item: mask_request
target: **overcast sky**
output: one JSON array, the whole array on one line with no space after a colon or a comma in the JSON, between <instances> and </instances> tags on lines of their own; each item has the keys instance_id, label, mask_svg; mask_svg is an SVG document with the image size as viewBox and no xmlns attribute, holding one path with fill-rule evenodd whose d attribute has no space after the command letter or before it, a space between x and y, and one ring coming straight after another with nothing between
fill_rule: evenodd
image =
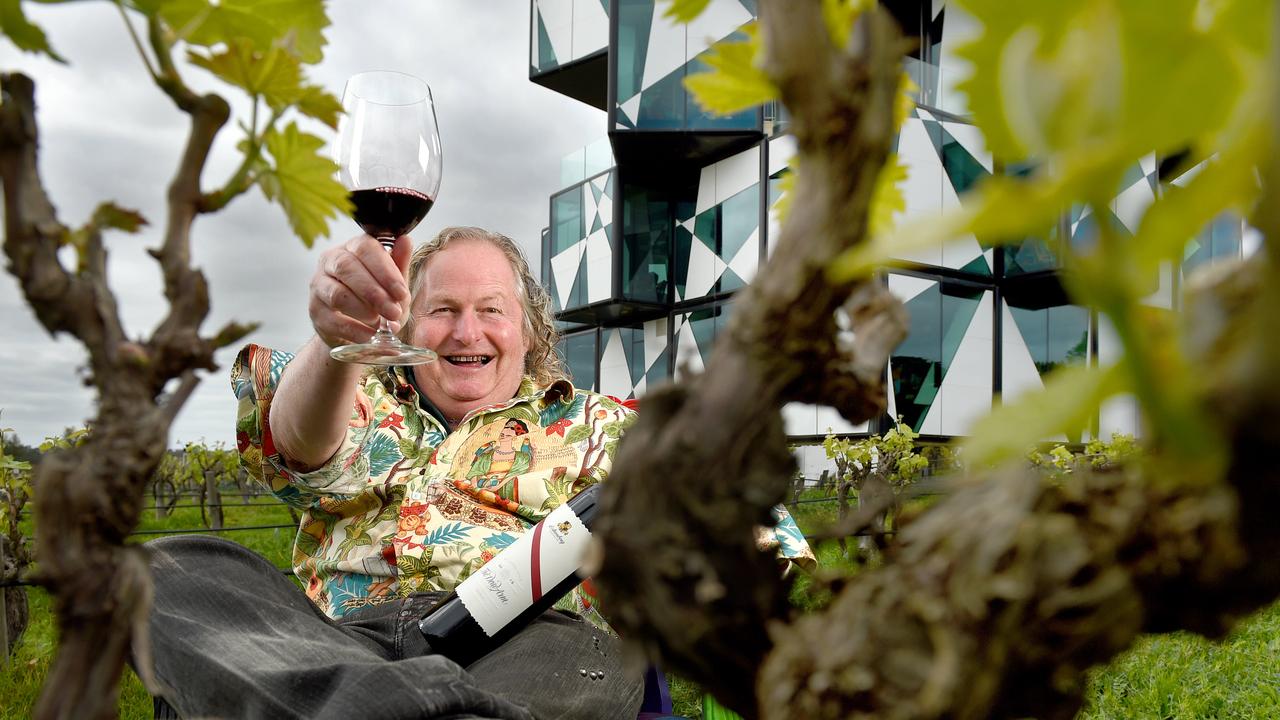
<instances>
[{"instance_id":1,"label":"overcast sky","mask_svg":"<svg viewBox=\"0 0 1280 720\"><path fill-rule=\"evenodd\" d=\"M537 272L540 230L548 223L548 198L560 185L560 159L605 134L605 114L528 81L529 0L351 0L331 3L324 62L311 71L311 79L339 96L348 75L370 69L392 69L419 75L431 85L437 108L445 160L443 182L435 208L413 235L425 239L447 225L474 223L520 239ZM153 227L140 235L108 234L109 272L130 335L148 335L165 310L158 267L144 249L157 246L164 193L185 136L187 121L148 79L112 3L23 4L69 64L65 67L21 52L0 38L0 69L21 71L36 79L43 179L64 224L80 226L98 203L107 200L142 211ZM281 209L267 203L256 189L219 214L198 219L193 232L193 257L211 284L212 310L202 330L209 335L230 320L262 322L249 341L293 350L311 335L306 308L307 284L321 250L358 232L353 223L340 218L310 251L289 230ZM93 394L79 382L85 354L76 340L50 338L28 308L12 275L0 272L0 427L11 428L29 445L93 417ZM218 353L219 372L207 375L174 424L170 446L196 441L233 446L234 401L227 378L235 348ZM235 165L238 134L230 124L222 133L204 178L207 187L219 185ZM202 70L188 70L188 81L204 89L219 88ZM227 88L222 94L234 103L240 100Z\"/></svg>"}]
</instances>

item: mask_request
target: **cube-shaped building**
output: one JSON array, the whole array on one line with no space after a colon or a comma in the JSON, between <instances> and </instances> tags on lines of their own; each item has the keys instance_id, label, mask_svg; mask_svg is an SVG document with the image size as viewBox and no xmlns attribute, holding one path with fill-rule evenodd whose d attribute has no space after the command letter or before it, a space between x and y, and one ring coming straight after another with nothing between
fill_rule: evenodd
<instances>
[{"instance_id":1,"label":"cube-shaped building","mask_svg":"<svg viewBox=\"0 0 1280 720\"><path fill-rule=\"evenodd\" d=\"M763 270L778 230L770 212L779 195L779 180L795 150L782 107L760 107L727 117L703 111L682 84L687 75L705 70L704 53L717 41L742 37L742 26L756 18L756 0L714 0L698 19L685 26L662 16L669 4L660 0L531 0L530 80L608 112L607 138L579 152L562 168L564 187L550 197L550 222L542 241L542 273L566 335L561 349L578 384L623 398L642 396L647 386L700 369L733 306L734 294ZM788 432L797 440L814 440L831 431L852 434L881 432L898 416L928 440L962 435L995 403L1041 385L1044 374L1063 364L1106 362L1120 352L1114 334L1097 312L1069 303L1061 283L1061 249L1093 242L1099 222L1130 234L1163 185L1182 180L1168 176L1177 159L1150 157L1132 168L1104 219L1076 210L1064 213L1053 232L1002 248L985 247L971 235L908 256L882 277L910 312L910 332L886 366L887 413L855 427L828 408L796 405L784 409ZM917 87L916 106L896 140L895 150L909 170L904 187L907 217L938 212L964 202L965 192L991 173L1026 173L1026 168L995 164L955 87L960 71L953 49L980 29L944 0L883 0L916 47L902 60ZM1190 243L1184 263L1151 279L1151 303L1172 308L1183 273L1219 257L1238 257L1248 240L1240 218L1221 218ZM1140 432L1136 405L1123 397L1102 408L1089 435Z\"/></svg>"}]
</instances>

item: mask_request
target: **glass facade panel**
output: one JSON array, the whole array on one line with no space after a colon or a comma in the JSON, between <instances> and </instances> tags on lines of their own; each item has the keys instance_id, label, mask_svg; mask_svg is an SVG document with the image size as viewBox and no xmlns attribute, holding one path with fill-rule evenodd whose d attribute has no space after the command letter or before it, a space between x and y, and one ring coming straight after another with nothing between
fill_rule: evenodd
<instances>
[{"instance_id":1,"label":"glass facade panel","mask_svg":"<svg viewBox=\"0 0 1280 720\"><path fill-rule=\"evenodd\" d=\"M939 383L949 370L952 362L969 328L982 296L983 290L965 285L942 283L941 288L941 373L939 377Z\"/></svg>"},{"instance_id":2,"label":"glass facade panel","mask_svg":"<svg viewBox=\"0 0 1280 720\"><path fill-rule=\"evenodd\" d=\"M597 331L593 329L585 332L569 335L563 338L557 347L575 387L596 390L597 346Z\"/></svg>"},{"instance_id":3,"label":"glass facade panel","mask_svg":"<svg viewBox=\"0 0 1280 720\"><path fill-rule=\"evenodd\" d=\"M1003 250L1004 256L1004 272L1006 276L1014 276L1059 268L1059 263L1053 248L1058 247L1059 230L1055 227L1049 229L1040 236L1028 237L1018 244L1005 246Z\"/></svg>"},{"instance_id":4,"label":"glass facade panel","mask_svg":"<svg viewBox=\"0 0 1280 720\"><path fill-rule=\"evenodd\" d=\"M732 305L726 301L717 303L674 316L677 330L676 347L673 361L675 368L675 374L678 379L684 367L690 367L699 372L710 358L715 341L719 334L725 330L731 313Z\"/></svg>"},{"instance_id":5,"label":"glass facade panel","mask_svg":"<svg viewBox=\"0 0 1280 720\"><path fill-rule=\"evenodd\" d=\"M534 20L536 24L537 40L536 47L533 48L533 54L532 63L538 72L549 70L556 67L558 63L551 42L549 35L541 14L535 11Z\"/></svg>"},{"instance_id":6,"label":"glass facade panel","mask_svg":"<svg viewBox=\"0 0 1280 720\"><path fill-rule=\"evenodd\" d=\"M937 128L940 157L944 170L957 194L962 194L973 188L977 182L990 174L978 159L974 158L972 154L944 128L940 126Z\"/></svg>"},{"instance_id":7,"label":"glass facade panel","mask_svg":"<svg viewBox=\"0 0 1280 720\"><path fill-rule=\"evenodd\" d=\"M686 102L692 102L688 97L683 85L686 66L682 66L650 87L645 89L641 96L635 128L649 130L669 130L684 129L686 122Z\"/></svg>"},{"instance_id":8,"label":"glass facade panel","mask_svg":"<svg viewBox=\"0 0 1280 720\"><path fill-rule=\"evenodd\" d=\"M643 327L620 328L620 334L625 346L629 370L633 385L638 385L642 379L647 379L650 383L663 381L670 377L670 348L665 343L665 337L660 340L663 344L661 351L651 365L646 368L646 335ZM660 341L656 339L649 342Z\"/></svg>"},{"instance_id":9,"label":"glass facade panel","mask_svg":"<svg viewBox=\"0 0 1280 720\"><path fill-rule=\"evenodd\" d=\"M581 186L576 186L552 197L551 240L552 255L558 254L582 240L585 235L583 225L582 190Z\"/></svg>"},{"instance_id":10,"label":"glass facade panel","mask_svg":"<svg viewBox=\"0 0 1280 720\"><path fill-rule=\"evenodd\" d=\"M669 279L669 261L671 250L671 207L664 195L633 186L624 191L623 212L622 260L623 264L622 293L625 298L642 302L667 303Z\"/></svg>"},{"instance_id":11,"label":"glass facade panel","mask_svg":"<svg viewBox=\"0 0 1280 720\"><path fill-rule=\"evenodd\" d=\"M582 198L583 188L579 185L552 197L552 213L549 243L552 259L548 264L554 269L548 282L557 310L584 306L587 301L586 294L585 269L580 258L571 251L568 255L570 266L558 274L554 270L556 263L564 258L560 255L584 239Z\"/></svg>"},{"instance_id":12,"label":"glass facade panel","mask_svg":"<svg viewBox=\"0 0 1280 720\"><path fill-rule=\"evenodd\" d=\"M1243 224L1239 217L1231 214L1225 214L1217 217L1196 236L1188 245L1182 266L1184 273L1189 273L1216 260L1224 258L1238 258L1242 255Z\"/></svg>"},{"instance_id":13,"label":"glass facade panel","mask_svg":"<svg viewBox=\"0 0 1280 720\"><path fill-rule=\"evenodd\" d=\"M942 365L942 296L940 286L936 284L917 295L905 304L910 317L909 334L892 354L890 363L892 390L895 394L896 410L905 423L918 431L941 385Z\"/></svg>"},{"instance_id":14,"label":"glass facade panel","mask_svg":"<svg viewBox=\"0 0 1280 720\"><path fill-rule=\"evenodd\" d=\"M1020 333L1037 370L1042 376L1054 369L1066 365L1083 363L1088 356L1089 314L1085 308L1069 305L1035 309L1010 306L1009 310L1017 328L1006 328L1005 332L1015 331Z\"/></svg>"},{"instance_id":15,"label":"glass facade panel","mask_svg":"<svg viewBox=\"0 0 1280 720\"><path fill-rule=\"evenodd\" d=\"M717 255L723 259L726 264L730 263L742 252L759 254L759 232L760 188L757 183L724 201L721 205L719 244ZM718 291L725 292L740 289L752 278L742 278L730 267L726 267L721 275Z\"/></svg>"},{"instance_id":16,"label":"glass facade panel","mask_svg":"<svg viewBox=\"0 0 1280 720\"><path fill-rule=\"evenodd\" d=\"M909 335L893 352L890 359L891 384L897 413L917 432L921 431L946 377L973 322L984 292L983 288L952 282L934 282L904 303L910 317ZM934 433L940 425L935 421L930 423Z\"/></svg>"},{"instance_id":17,"label":"glass facade panel","mask_svg":"<svg viewBox=\"0 0 1280 720\"><path fill-rule=\"evenodd\" d=\"M584 181L587 176L585 169L586 148L581 148L561 159L560 186L566 186Z\"/></svg>"},{"instance_id":18,"label":"glass facade panel","mask_svg":"<svg viewBox=\"0 0 1280 720\"><path fill-rule=\"evenodd\" d=\"M583 178L594 176L612 168L614 164L611 142L607 136L596 140L584 148L584 171Z\"/></svg>"},{"instance_id":19,"label":"glass facade panel","mask_svg":"<svg viewBox=\"0 0 1280 720\"><path fill-rule=\"evenodd\" d=\"M685 128L700 130L749 130L758 129L760 122L760 113L753 108L728 115L719 115L705 111L694 97L686 91L687 103ZM711 50L707 50L690 60L686 66L688 76L713 70L703 59ZM744 42L750 39L743 31L736 31L725 38L722 42Z\"/></svg>"},{"instance_id":20,"label":"glass facade panel","mask_svg":"<svg viewBox=\"0 0 1280 720\"><path fill-rule=\"evenodd\" d=\"M616 87L616 96L621 101L631 97L641 91L644 63L648 49L648 44L655 0L618 0L618 35L614 52L617 64Z\"/></svg>"},{"instance_id":21,"label":"glass facade panel","mask_svg":"<svg viewBox=\"0 0 1280 720\"><path fill-rule=\"evenodd\" d=\"M1036 235L1027 237L1019 244L1004 246L1001 251L1004 257L1004 276L1013 276L1055 269L1060 266L1057 254L1061 246L1061 234L1057 223ZM1004 167L1004 173L1010 176L1024 178L1035 172L1037 166L1030 163L1015 163ZM1071 220L1078 220L1078 208Z\"/></svg>"}]
</instances>

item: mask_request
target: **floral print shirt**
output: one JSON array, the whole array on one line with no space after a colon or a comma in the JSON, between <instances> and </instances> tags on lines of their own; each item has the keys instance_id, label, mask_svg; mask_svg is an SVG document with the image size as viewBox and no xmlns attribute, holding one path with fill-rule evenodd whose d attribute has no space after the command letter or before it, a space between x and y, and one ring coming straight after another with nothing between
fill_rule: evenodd
<instances>
[{"instance_id":1,"label":"floral print shirt","mask_svg":"<svg viewBox=\"0 0 1280 720\"><path fill-rule=\"evenodd\" d=\"M291 562L311 601L334 619L357 608L420 591L450 590L580 489L607 478L620 435L637 418L633 410L610 396L575 389L565 379L540 388L526 377L512 400L472 411L452 433L423 408L404 368L371 367L363 376L343 443L325 466L306 473L290 469L272 441L268 420L275 389L291 354L251 344L242 349L231 370L232 385L238 399L237 448L247 472L302 514ZM814 558L793 520L779 507L779 525L764 534L762 544L776 547L782 556L810 565ZM587 581L557 604L603 627Z\"/></svg>"}]
</instances>

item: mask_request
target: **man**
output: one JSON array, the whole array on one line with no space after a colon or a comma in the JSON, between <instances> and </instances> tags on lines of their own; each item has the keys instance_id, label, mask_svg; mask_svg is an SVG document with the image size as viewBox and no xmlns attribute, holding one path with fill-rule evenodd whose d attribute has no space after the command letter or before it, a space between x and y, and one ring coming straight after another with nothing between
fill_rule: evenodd
<instances>
[{"instance_id":1,"label":"man","mask_svg":"<svg viewBox=\"0 0 1280 720\"><path fill-rule=\"evenodd\" d=\"M358 717L635 718L643 687L639 677L623 669L615 641L581 587L561 602L576 613L548 612L497 650L463 669L428 648L415 623L443 592L451 589L568 497L607 476L618 436L634 419L632 411L607 396L575 389L562 376L547 295L533 277L513 240L478 228L449 228L414 253L405 282L410 240L400 237L390 256L368 235L323 252L311 284L309 311L317 335L294 356L250 345L238 357L231 377L242 406L236 436L243 464L275 494L304 512L294 549L294 569L305 588L305 596L261 558L233 544L202 537L152 542L157 589L152 621L158 679L173 690L165 695L183 716ZM381 316L399 318L407 308L403 340L438 352L438 361L413 368L374 368L332 361L329 348L368 338ZM513 419L526 429L529 461L509 466L519 491L501 497L467 477L479 449L498 440Z\"/></svg>"}]
</instances>

